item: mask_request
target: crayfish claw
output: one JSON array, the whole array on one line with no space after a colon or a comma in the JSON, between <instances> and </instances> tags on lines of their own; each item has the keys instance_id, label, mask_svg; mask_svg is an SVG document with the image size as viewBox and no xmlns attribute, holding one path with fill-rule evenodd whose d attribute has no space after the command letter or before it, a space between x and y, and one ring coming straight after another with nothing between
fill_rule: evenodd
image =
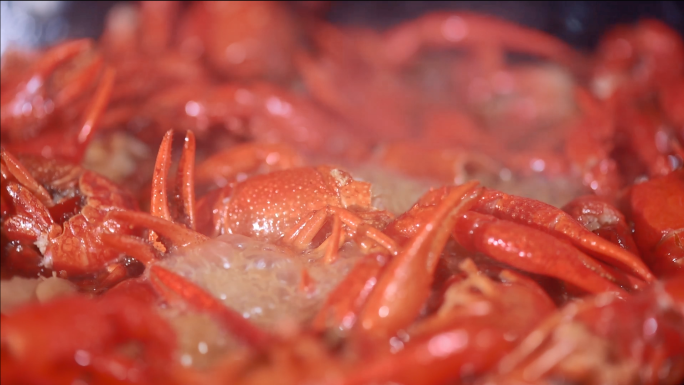
<instances>
[{"instance_id":1,"label":"crayfish claw","mask_svg":"<svg viewBox=\"0 0 684 385\"><path fill-rule=\"evenodd\" d=\"M394 257L384 269L360 313L355 329L357 336L367 336L369 332L379 336L391 336L398 330L410 324L418 314L422 305L428 297L438 259L446 243L459 214L474 205L479 194L478 182L473 181L457 187L453 187L438 205L430 218L398 255Z\"/></svg>"},{"instance_id":2,"label":"crayfish claw","mask_svg":"<svg viewBox=\"0 0 684 385\"><path fill-rule=\"evenodd\" d=\"M169 198L168 176L170 167L173 136L173 130L169 130L165 134L159 149L155 165L155 169L153 177L150 210L151 215L173 222L178 222L190 229L195 231L195 197L194 174L195 142L195 137L191 130L187 132L175 182L174 194ZM151 242L157 242L157 237L154 231L150 231L149 238ZM175 210L172 215L172 206Z\"/></svg>"}]
</instances>

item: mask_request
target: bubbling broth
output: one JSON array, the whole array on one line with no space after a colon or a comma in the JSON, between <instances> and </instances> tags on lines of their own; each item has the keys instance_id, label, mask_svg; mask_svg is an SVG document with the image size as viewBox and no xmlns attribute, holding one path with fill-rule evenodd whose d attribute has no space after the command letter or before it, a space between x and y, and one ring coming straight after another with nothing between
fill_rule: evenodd
<instances>
[{"instance_id":1,"label":"bubbling broth","mask_svg":"<svg viewBox=\"0 0 684 385\"><path fill-rule=\"evenodd\" d=\"M362 254L358 249L349 243L342 248L338 259L330 265L320 261L322 254L315 252L299 255L289 249L240 235L229 234L220 236L200 245L179 250L177 253L164 260L159 264L198 284L224 303L228 307L242 314L243 317L268 330L272 330L278 325L284 323L304 324L313 317L329 294L348 273ZM313 281L310 291L300 287L304 268Z\"/></svg>"}]
</instances>

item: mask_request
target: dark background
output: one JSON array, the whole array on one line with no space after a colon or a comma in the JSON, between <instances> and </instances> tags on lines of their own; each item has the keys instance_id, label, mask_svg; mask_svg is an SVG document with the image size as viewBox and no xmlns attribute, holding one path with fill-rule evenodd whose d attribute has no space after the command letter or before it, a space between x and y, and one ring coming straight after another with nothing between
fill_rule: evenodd
<instances>
[{"instance_id":1,"label":"dark background","mask_svg":"<svg viewBox=\"0 0 684 385\"><path fill-rule=\"evenodd\" d=\"M670 1L641 1L623 2L613 1L591 2L572 2L568 1L542 2L523 1L517 2L483 2L465 1L461 2L413 1L399 2L359 1L333 3L327 14L329 20L337 23L348 24L359 24L382 29L407 19L413 18L427 12L440 9L477 11L497 16L548 32L581 49L591 49L596 43L598 39L609 27L618 23L633 23L640 18L653 17L662 20L684 35L684 7L680 2ZM48 25L55 16L48 18L35 17L39 43L51 42L49 35L63 37L98 37L102 30L103 19L108 10L118 2L112 1L101 2L64 2L57 16L60 22L57 28L61 28L59 35L45 32L56 27L53 19L52 26Z\"/></svg>"},{"instance_id":2,"label":"dark background","mask_svg":"<svg viewBox=\"0 0 684 385\"><path fill-rule=\"evenodd\" d=\"M542 2L523 1L517 2L500 1L484 2L464 1L460 2L416 1L395 2L377 1L348 1L333 3L327 15L330 21L347 24L361 24L381 28L386 28L404 20L413 18L426 12L441 9L478 11L497 16L548 32L559 37L578 48L591 48L602 34L612 25L619 23L632 23L643 17L654 17L667 23L684 35L684 7L681 2L667 1L630 1L574 2L570 1ZM79 33L93 37L100 33L104 14L115 2L73 3L65 9L65 15L74 25L73 33Z\"/></svg>"},{"instance_id":3,"label":"dark background","mask_svg":"<svg viewBox=\"0 0 684 385\"><path fill-rule=\"evenodd\" d=\"M330 11L328 19L339 22L351 22L364 23L385 27L430 11L439 9L450 10L465 10L482 12L520 23L552 34L579 48L592 48L598 39L609 27L618 23L632 23L643 17L654 17L667 23L684 35L684 7L680 2L666 1L644 1L622 2L617 1L587 2L558 1L554 2L539 1L501 2L475 2L471 1L457 2L439 2L435 1L419 2L354 2L340 3Z\"/></svg>"}]
</instances>

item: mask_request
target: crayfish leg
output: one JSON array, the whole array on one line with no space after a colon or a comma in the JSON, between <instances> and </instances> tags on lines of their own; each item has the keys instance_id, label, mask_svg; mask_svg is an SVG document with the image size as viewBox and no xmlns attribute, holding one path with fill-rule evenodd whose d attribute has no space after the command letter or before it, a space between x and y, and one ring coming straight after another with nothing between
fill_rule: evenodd
<instances>
[{"instance_id":1,"label":"crayfish leg","mask_svg":"<svg viewBox=\"0 0 684 385\"><path fill-rule=\"evenodd\" d=\"M94 136L95 130L109 102L116 76L116 70L110 66L105 69L99 84L93 96L93 100L85 112L85 118L77 137L77 152L74 161L79 162L83 157L87 146Z\"/></svg>"},{"instance_id":2,"label":"crayfish leg","mask_svg":"<svg viewBox=\"0 0 684 385\"><path fill-rule=\"evenodd\" d=\"M311 242L320 229L322 228L327 218L327 214L326 210L317 210L304 218L292 228L293 229L284 236L283 241L285 244L289 244L300 250L304 250Z\"/></svg>"},{"instance_id":3,"label":"crayfish leg","mask_svg":"<svg viewBox=\"0 0 684 385\"><path fill-rule=\"evenodd\" d=\"M19 216L9 218L3 224L3 233L13 234L13 237L29 239L35 243L42 234L48 234L55 224L53 219L47 207L26 188L21 185L11 181L6 188L7 193L13 201L13 205ZM46 239L41 241L48 241Z\"/></svg>"},{"instance_id":4,"label":"crayfish leg","mask_svg":"<svg viewBox=\"0 0 684 385\"><path fill-rule=\"evenodd\" d=\"M144 227L155 231L170 240L174 247L182 247L206 241L208 237L173 222L144 213L140 212L126 211L110 211L107 215L107 219L112 219L134 227ZM160 246L157 241L154 247ZM165 246L162 252L166 251Z\"/></svg>"},{"instance_id":5,"label":"crayfish leg","mask_svg":"<svg viewBox=\"0 0 684 385\"><path fill-rule=\"evenodd\" d=\"M342 231L341 222L339 215L333 214L333 226L332 231L329 237L326 241L328 244L325 252L324 259L325 263L332 263L336 260L338 256L338 252L342 239L341 235Z\"/></svg>"},{"instance_id":6,"label":"crayfish leg","mask_svg":"<svg viewBox=\"0 0 684 385\"><path fill-rule=\"evenodd\" d=\"M373 226L362 226L364 223L362 219L348 210L343 208L335 207L329 207L328 210L340 218L341 222L356 231L360 228L363 230L364 234L384 248L388 250L391 254L396 255L398 248L394 240Z\"/></svg>"},{"instance_id":7,"label":"crayfish leg","mask_svg":"<svg viewBox=\"0 0 684 385\"><path fill-rule=\"evenodd\" d=\"M34 178L29 170L15 157L8 151L0 147L0 156L4 162L3 171L6 170L22 185L39 199L44 206L49 207L54 205L52 197L44 187ZM3 172L3 178L10 177L7 175Z\"/></svg>"},{"instance_id":8,"label":"crayfish leg","mask_svg":"<svg viewBox=\"0 0 684 385\"><path fill-rule=\"evenodd\" d=\"M333 220L333 225L332 232L320 247L325 247L324 260L328 263L332 263L337 257L340 245L344 239L342 236L342 225L343 223L353 230L358 229L364 222L358 216L343 208L329 206L325 209L322 209L314 212L305 217L290 230L283 238L283 242L292 245L301 250L305 249L312 241L315 236L322 228L328 218L332 216ZM394 254L396 249L396 245L393 240L372 226L364 227L365 235L366 235L381 246Z\"/></svg>"}]
</instances>

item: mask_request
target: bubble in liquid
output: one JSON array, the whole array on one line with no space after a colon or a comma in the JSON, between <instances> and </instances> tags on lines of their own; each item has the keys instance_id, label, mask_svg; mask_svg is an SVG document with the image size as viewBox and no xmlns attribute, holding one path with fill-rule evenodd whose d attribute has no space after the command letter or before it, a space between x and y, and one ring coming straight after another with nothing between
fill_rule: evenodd
<instances>
[{"instance_id":1,"label":"bubble in liquid","mask_svg":"<svg viewBox=\"0 0 684 385\"><path fill-rule=\"evenodd\" d=\"M271 329L286 319L291 319L297 322L306 322L314 316L331 290L343 279L358 256L355 252L343 248L340 253L340 259L332 265L308 261L310 255L293 254L290 250L258 240L236 235L225 235L200 245L182 250L160 263L175 271L185 272L189 269L195 272L189 280L206 290L224 304L264 329ZM316 289L313 293L299 290L300 274L303 268L307 269L316 282ZM236 244L244 245L242 249L235 248ZM225 263L229 264L231 268L224 268Z\"/></svg>"},{"instance_id":2,"label":"bubble in liquid","mask_svg":"<svg viewBox=\"0 0 684 385\"><path fill-rule=\"evenodd\" d=\"M275 276L281 283L289 285L296 285L299 279L299 275L292 269L285 269L280 269L276 271Z\"/></svg>"}]
</instances>

